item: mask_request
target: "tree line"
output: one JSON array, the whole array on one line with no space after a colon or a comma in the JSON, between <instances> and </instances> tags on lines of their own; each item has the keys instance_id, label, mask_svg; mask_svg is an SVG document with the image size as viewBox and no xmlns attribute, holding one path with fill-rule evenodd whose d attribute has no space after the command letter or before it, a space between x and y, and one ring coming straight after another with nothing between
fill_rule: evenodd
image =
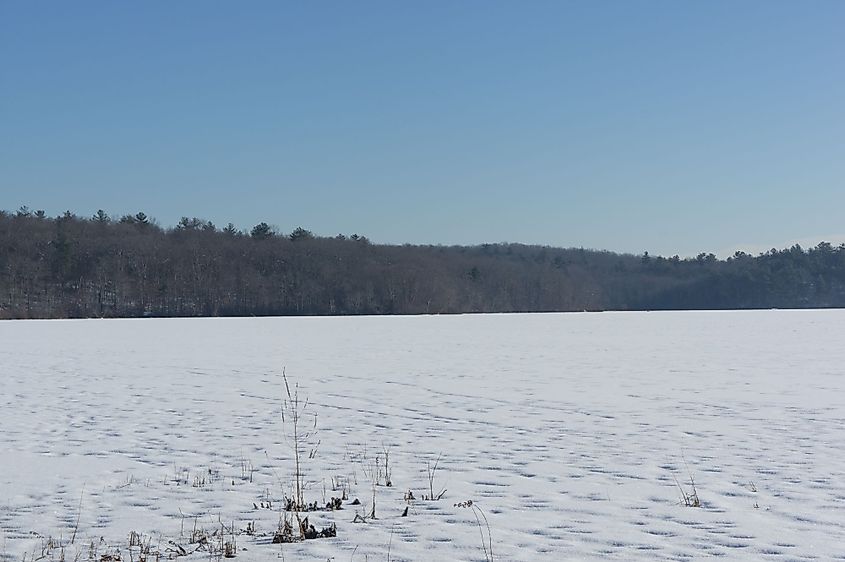
<instances>
[{"instance_id":1,"label":"tree line","mask_svg":"<svg viewBox=\"0 0 845 562\"><path fill-rule=\"evenodd\" d=\"M68 212L56 217L23 207L14 212L0 211L0 318L403 314L497 312L845 307L845 246L823 242L807 250L799 246L752 255L739 252L723 261L708 253L689 258L621 254L605 251L503 243L472 246L376 245L361 235L318 236L301 227L284 234L263 222L244 232L229 224L221 228L204 219L183 217L175 227L165 228L142 212L113 218L101 210L86 218Z\"/></svg>"}]
</instances>

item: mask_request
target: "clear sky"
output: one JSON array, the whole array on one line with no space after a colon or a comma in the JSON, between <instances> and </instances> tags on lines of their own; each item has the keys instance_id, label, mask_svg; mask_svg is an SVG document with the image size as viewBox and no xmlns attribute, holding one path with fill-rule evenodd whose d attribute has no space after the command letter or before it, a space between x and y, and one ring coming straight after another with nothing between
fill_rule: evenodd
<instances>
[{"instance_id":1,"label":"clear sky","mask_svg":"<svg viewBox=\"0 0 845 562\"><path fill-rule=\"evenodd\" d=\"M114 215L142 210L167 227L186 214L247 228L263 220L287 232L300 225L324 235L358 232L377 242L464 244L505 241L680 255L782 246L794 242L845 241L845 1L565 1L203 2L20 2L1 0L0 5L0 209L43 208L52 216L68 209L87 215L101 208Z\"/></svg>"}]
</instances>

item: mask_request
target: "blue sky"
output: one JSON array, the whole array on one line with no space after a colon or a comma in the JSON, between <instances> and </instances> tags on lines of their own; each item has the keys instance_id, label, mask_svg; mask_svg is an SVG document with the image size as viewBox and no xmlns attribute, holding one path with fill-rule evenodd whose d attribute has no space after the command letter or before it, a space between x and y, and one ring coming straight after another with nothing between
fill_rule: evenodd
<instances>
[{"instance_id":1,"label":"blue sky","mask_svg":"<svg viewBox=\"0 0 845 562\"><path fill-rule=\"evenodd\" d=\"M114 214L143 210L167 226L187 214L247 228L263 220L287 232L300 225L325 235L359 232L378 242L464 244L507 241L681 255L738 248L761 249L797 242L845 241L845 2L514 1L386 2L4 2L0 3L0 208L29 207L89 214L100 208Z\"/></svg>"}]
</instances>

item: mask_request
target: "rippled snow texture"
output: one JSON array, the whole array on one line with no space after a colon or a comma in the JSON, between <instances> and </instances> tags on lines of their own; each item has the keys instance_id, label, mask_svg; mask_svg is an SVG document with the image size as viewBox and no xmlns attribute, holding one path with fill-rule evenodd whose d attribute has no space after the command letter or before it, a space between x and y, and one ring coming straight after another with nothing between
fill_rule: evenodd
<instances>
[{"instance_id":1,"label":"rippled snow texture","mask_svg":"<svg viewBox=\"0 0 845 562\"><path fill-rule=\"evenodd\" d=\"M153 544L177 540L195 523L213 530L220 519L242 528L254 520L260 536L238 538L239 560L366 560L428 560L485 560L474 512L453 505L472 498L489 518L495 560L697 560L717 555L732 560L845 560L845 311L750 311L397 317L12 321L0 323L0 555L15 562L40 549L38 535L69 538L79 516L79 543L100 540L125 547L130 530L154 537ZM377 521L353 525L354 507L310 517L318 527L337 521L338 537L279 547L268 540L279 519L278 507L254 510L253 505L268 497L279 501L293 469L280 418L283 366L317 413L320 445L315 459L306 461L309 502L331 495L332 477L346 478L367 509L373 490L360 461L390 445L394 488L377 487ZM443 453L437 481L448 490L440 502L413 501L407 518L399 518L409 487L419 497L428 486L424 465ZM692 474L703 507L683 507L675 479L686 488ZM215 481L200 487L176 483L181 474L190 481L211 471ZM255 465L252 483L244 476L243 463Z\"/></svg>"}]
</instances>

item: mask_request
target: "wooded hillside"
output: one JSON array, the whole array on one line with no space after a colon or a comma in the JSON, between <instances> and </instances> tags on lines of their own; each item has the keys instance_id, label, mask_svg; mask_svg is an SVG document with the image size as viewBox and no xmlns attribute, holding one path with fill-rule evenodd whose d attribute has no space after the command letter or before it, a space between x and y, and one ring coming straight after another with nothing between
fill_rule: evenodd
<instances>
[{"instance_id":1,"label":"wooded hillside","mask_svg":"<svg viewBox=\"0 0 845 562\"><path fill-rule=\"evenodd\" d=\"M796 246L755 256L739 253L723 261L710 254L688 259L625 255L602 251L505 244L460 247L372 244L363 236L318 237L301 228L283 235L262 222L247 233L230 226L220 230L206 220L184 218L175 228L161 228L142 213L113 219L101 211L87 219L68 213L55 218L23 208L16 212L0 212L0 318L393 314L542 311L845 307L845 247L822 243L808 251Z\"/></svg>"}]
</instances>

